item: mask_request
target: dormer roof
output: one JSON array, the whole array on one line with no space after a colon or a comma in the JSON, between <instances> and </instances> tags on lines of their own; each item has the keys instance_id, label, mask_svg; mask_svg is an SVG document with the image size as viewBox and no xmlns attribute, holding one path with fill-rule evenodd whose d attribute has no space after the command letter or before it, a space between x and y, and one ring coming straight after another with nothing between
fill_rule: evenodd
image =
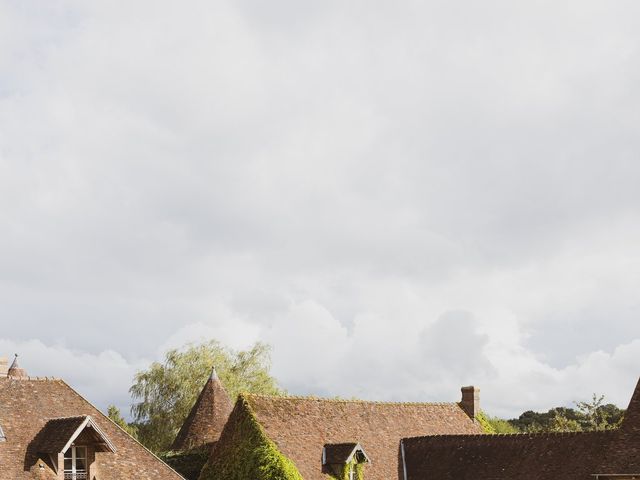
<instances>
[{"instance_id":1,"label":"dormer roof","mask_svg":"<svg viewBox=\"0 0 640 480\"><path fill-rule=\"evenodd\" d=\"M356 463L370 463L370 460L362 447L359 443L339 443L335 444L325 444L323 451L323 464L340 465L350 463L355 460Z\"/></svg>"},{"instance_id":2,"label":"dormer roof","mask_svg":"<svg viewBox=\"0 0 640 480\"><path fill-rule=\"evenodd\" d=\"M92 445L99 451L106 451L115 453L116 449L111 441L91 416L85 415L81 416L57 418L49 420L37 436L37 451L43 453L52 454L65 453L68 449L82 433L85 442L90 439Z\"/></svg>"}]
</instances>

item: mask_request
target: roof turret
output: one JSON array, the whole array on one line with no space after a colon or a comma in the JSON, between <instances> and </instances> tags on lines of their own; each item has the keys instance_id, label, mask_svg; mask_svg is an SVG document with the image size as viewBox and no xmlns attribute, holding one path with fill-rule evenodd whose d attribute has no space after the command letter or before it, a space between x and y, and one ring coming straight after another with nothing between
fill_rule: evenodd
<instances>
[{"instance_id":1,"label":"roof turret","mask_svg":"<svg viewBox=\"0 0 640 480\"><path fill-rule=\"evenodd\" d=\"M200 394L174 441L171 450L187 450L214 442L218 440L233 408L233 404L222 384L217 374L215 367L213 367L211 373Z\"/></svg>"},{"instance_id":2,"label":"roof turret","mask_svg":"<svg viewBox=\"0 0 640 480\"><path fill-rule=\"evenodd\" d=\"M18 354L16 353L13 361L11 365L8 370L7 375L8 377L19 378L26 378L27 374L25 370L20 367L18 363Z\"/></svg>"}]
</instances>

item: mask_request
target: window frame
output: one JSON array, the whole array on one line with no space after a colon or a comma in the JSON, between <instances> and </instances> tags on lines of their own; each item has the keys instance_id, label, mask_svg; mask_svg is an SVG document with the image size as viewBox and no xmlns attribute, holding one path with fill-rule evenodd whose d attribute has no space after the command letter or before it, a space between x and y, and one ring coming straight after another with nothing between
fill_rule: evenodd
<instances>
[{"instance_id":1,"label":"window frame","mask_svg":"<svg viewBox=\"0 0 640 480\"><path fill-rule=\"evenodd\" d=\"M86 446L77 446L73 445L64 453L63 466L63 475L65 480L84 480L88 478L88 450ZM78 460L84 460L84 469L78 469ZM67 460L71 460L71 469L67 469L65 464ZM84 453L78 456L79 451ZM70 451L71 455L67 456Z\"/></svg>"}]
</instances>

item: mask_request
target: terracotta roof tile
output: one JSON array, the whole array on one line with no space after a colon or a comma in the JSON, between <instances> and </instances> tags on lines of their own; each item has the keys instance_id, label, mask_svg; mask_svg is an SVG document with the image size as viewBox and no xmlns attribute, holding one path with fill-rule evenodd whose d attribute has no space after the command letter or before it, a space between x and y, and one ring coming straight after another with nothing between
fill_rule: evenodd
<instances>
[{"instance_id":1,"label":"terracotta roof tile","mask_svg":"<svg viewBox=\"0 0 640 480\"><path fill-rule=\"evenodd\" d=\"M542 478L561 478L566 480L579 479L588 480L590 474L594 473L603 457L603 451L615 437L616 431L583 432L560 434L475 435L458 435L430 436L404 439L403 443L407 480L418 480L435 477L439 480L538 480Z\"/></svg>"},{"instance_id":2,"label":"terracotta roof tile","mask_svg":"<svg viewBox=\"0 0 640 480\"><path fill-rule=\"evenodd\" d=\"M359 443L366 452L371 461L365 468L367 480L386 480L398 478L400 463L400 440L405 437L429 434L460 433L481 433L481 427L472 421L457 403L397 403L323 399L299 397L277 397L253 395L244 395L266 433L277 445L283 454L293 461L305 480L327 480L322 471L322 451L324 444Z\"/></svg>"},{"instance_id":3,"label":"terracotta roof tile","mask_svg":"<svg viewBox=\"0 0 640 480\"><path fill-rule=\"evenodd\" d=\"M611 474L628 473L640 474L640 380L636 386L634 393L626 411L624 419L619 431L619 434L611 444L607 450L605 459L596 473L607 473Z\"/></svg>"},{"instance_id":4,"label":"terracotta roof tile","mask_svg":"<svg viewBox=\"0 0 640 480\"><path fill-rule=\"evenodd\" d=\"M7 375L13 377L19 378L23 378L27 377L27 375L26 371L22 368L20 366L18 362L18 354L15 354L14 360L13 361L7 372Z\"/></svg>"},{"instance_id":5,"label":"terracotta roof tile","mask_svg":"<svg viewBox=\"0 0 640 480\"><path fill-rule=\"evenodd\" d=\"M590 432L502 435L482 435L468 436L462 435L428 436L404 439L403 444L407 476L407 480L420 480L430 478L441 480L537 480L543 478L555 478L567 480L586 480L595 474L631 474L640 475L640 381L628 407L622 426L617 430Z\"/></svg>"},{"instance_id":6,"label":"terracotta roof tile","mask_svg":"<svg viewBox=\"0 0 640 480\"><path fill-rule=\"evenodd\" d=\"M41 452L55 454L62 452L68 441L87 419L87 416L75 416L52 419L47 421L42 429L38 434L34 443L36 451Z\"/></svg>"},{"instance_id":7,"label":"terracotta roof tile","mask_svg":"<svg viewBox=\"0 0 640 480\"><path fill-rule=\"evenodd\" d=\"M0 452L1 478L15 480L34 478L30 470L39 459L36 437L51 419L59 417L79 417L90 416L113 443L118 450L114 453L96 453L96 459L102 480L121 480L125 478L135 478L139 480L181 480L180 476L152 454L61 380L0 377L0 419L6 438L5 442L0 443Z\"/></svg>"},{"instance_id":8,"label":"terracotta roof tile","mask_svg":"<svg viewBox=\"0 0 640 480\"><path fill-rule=\"evenodd\" d=\"M172 450L187 450L204 445L217 442L233 408L233 404L216 373L214 368L210 377L205 384L198 398L173 442Z\"/></svg>"}]
</instances>

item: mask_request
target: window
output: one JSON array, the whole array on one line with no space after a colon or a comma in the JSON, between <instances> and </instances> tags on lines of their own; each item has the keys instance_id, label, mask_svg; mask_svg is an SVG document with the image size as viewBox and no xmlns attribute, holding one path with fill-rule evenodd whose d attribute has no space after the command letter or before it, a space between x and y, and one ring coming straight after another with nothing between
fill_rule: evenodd
<instances>
[{"instance_id":1,"label":"window","mask_svg":"<svg viewBox=\"0 0 640 480\"><path fill-rule=\"evenodd\" d=\"M72 446L66 451L64 458L64 480L87 480L87 449L83 446Z\"/></svg>"},{"instance_id":2,"label":"window","mask_svg":"<svg viewBox=\"0 0 640 480\"><path fill-rule=\"evenodd\" d=\"M349 468L349 480L356 480L356 476L355 474L356 468L354 464L352 463Z\"/></svg>"}]
</instances>

